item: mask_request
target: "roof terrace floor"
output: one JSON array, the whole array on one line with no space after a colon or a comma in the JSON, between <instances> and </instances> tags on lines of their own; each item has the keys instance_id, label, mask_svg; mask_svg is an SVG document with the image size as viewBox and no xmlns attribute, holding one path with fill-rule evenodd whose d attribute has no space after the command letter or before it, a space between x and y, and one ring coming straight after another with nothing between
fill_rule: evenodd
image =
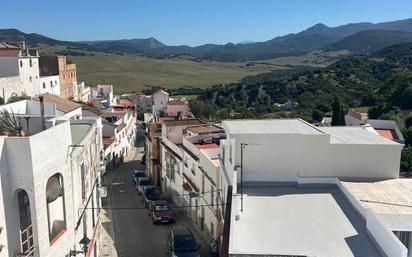
<instances>
[{"instance_id":1,"label":"roof terrace floor","mask_svg":"<svg viewBox=\"0 0 412 257\"><path fill-rule=\"evenodd\" d=\"M334 186L322 186L298 187L290 184L264 185L251 184L246 187L244 199L244 209L240 216L240 220L234 221L232 229L233 237L230 253L236 255L242 254L269 255L297 255L323 257L357 257L364 256L383 257L377 246L367 233L365 221L361 218L339 189Z\"/></svg>"}]
</instances>

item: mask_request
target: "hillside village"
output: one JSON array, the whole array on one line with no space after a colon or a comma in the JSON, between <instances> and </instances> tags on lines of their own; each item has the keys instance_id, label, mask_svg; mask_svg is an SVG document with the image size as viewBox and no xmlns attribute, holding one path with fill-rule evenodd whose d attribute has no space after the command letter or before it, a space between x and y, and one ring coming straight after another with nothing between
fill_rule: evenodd
<instances>
[{"instance_id":1,"label":"hillside village","mask_svg":"<svg viewBox=\"0 0 412 257\"><path fill-rule=\"evenodd\" d=\"M229 119L216 123L195 117L186 99L173 97L163 90L158 90L151 95L137 94L116 95L111 84L88 85L78 80L76 64L68 62L65 56L42 56L23 42L19 45L0 43L0 94L4 102L0 109L0 256L62 257L67 256L123 256L118 247L129 240L145 241L137 236L143 231L149 242L163 247L138 246L150 256L161 256L172 247L167 241L168 226L180 225L189 229L197 242L189 250L204 256L369 256L412 257L412 179L400 176L401 154L405 140L395 120L369 119L368 114L355 109L349 109L339 126L331 126L333 121L327 117L314 125L302 119Z\"/></svg>"}]
</instances>

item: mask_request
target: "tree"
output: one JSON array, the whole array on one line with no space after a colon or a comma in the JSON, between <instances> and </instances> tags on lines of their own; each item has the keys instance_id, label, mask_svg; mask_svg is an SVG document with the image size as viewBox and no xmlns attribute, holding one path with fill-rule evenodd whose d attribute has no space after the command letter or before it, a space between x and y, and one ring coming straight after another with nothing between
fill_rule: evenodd
<instances>
[{"instance_id":1,"label":"tree","mask_svg":"<svg viewBox=\"0 0 412 257\"><path fill-rule=\"evenodd\" d=\"M314 121L321 122L324 116L324 113L321 111L317 109L313 110L312 114L312 118Z\"/></svg>"},{"instance_id":2,"label":"tree","mask_svg":"<svg viewBox=\"0 0 412 257\"><path fill-rule=\"evenodd\" d=\"M9 98L7 101L7 103L9 103L18 102L18 101L30 99L30 97L22 95L23 96L18 96L17 94L13 93Z\"/></svg>"},{"instance_id":3,"label":"tree","mask_svg":"<svg viewBox=\"0 0 412 257\"><path fill-rule=\"evenodd\" d=\"M0 98L0 105L3 105L4 104L4 100L1 96Z\"/></svg>"},{"instance_id":4,"label":"tree","mask_svg":"<svg viewBox=\"0 0 412 257\"><path fill-rule=\"evenodd\" d=\"M407 128L412 127L412 115L408 116L405 120L405 127Z\"/></svg>"},{"instance_id":5,"label":"tree","mask_svg":"<svg viewBox=\"0 0 412 257\"><path fill-rule=\"evenodd\" d=\"M334 126L341 126L345 125L344 114L343 108L338 98L339 97L335 97L334 102L332 105L332 118L331 125Z\"/></svg>"},{"instance_id":6,"label":"tree","mask_svg":"<svg viewBox=\"0 0 412 257\"><path fill-rule=\"evenodd\" d=\"M402 150L401 159L401 163L400 168L402 172L407 172L412 173L412 150L411 146L407 146Z\"/></svg>"}]
</instances>

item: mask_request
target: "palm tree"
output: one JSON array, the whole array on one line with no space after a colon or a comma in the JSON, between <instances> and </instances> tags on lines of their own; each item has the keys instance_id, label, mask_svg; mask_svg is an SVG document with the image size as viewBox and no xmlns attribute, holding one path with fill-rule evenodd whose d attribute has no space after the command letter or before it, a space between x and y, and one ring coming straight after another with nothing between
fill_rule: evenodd
<instances>
[{"instance_id":1,"label":"palm tree","mask_svg":"<svg viewBox=\"0 0 412 257\"><path fill-rule=\"evenodd\" d=\"M11 112L11 113L7 110L0 110L0 132L1 134L5 133L9 134L9 133L18 135L23 136L24 132L22 130L22 126L19 118L15 116L14 112Z\"/></svg>"}]
</instances>

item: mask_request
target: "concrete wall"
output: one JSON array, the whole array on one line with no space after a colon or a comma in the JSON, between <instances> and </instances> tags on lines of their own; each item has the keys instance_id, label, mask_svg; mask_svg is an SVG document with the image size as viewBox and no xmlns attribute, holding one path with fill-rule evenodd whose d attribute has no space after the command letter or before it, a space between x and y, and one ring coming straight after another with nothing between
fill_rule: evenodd
<instances>
[{"instance_id":1,"label":"concrete wall","mask_svg":"<svg viewBox=\"0 0 412 257\"><path fill-rule=\"evenodd\" d=\"M24 88L19 76L13 76L9 77L0 77L0 97L4 98L5 103L13 94L13 93L19 96L23 93L25 92L25 88Z\"/></svg>"},{"instance_id":2,"label":"concrete wall","mask_svg":"<svg viewBox=\"0 0 412 257\"><path fill-rule=\"evenodd\" d=\"M17 56L13 57L9 57L4 56L0 57L0 78L3 77L7 77L18 76L19 74L18 62L18 58Z\"/></svg>"},{"instance_id":3,"label":"concrete wall","mask_svg":"<svg viewBox=\"0 0 412 257\"><path fill-rule=\"evenodd\" d=\"M153 94L153 115L159 115L161 111L163 111L166 107L167 102L168 104L169 99L169 95L166 93L162 91L158 91Z\"/></svg>"},{"instance_id":4,"label":"concrete wall","mask_svg":"<svg viewBox=\"0 0 412 257\"><path fill-rule=\"evenodd\" d=\"M20 58L19 59L19 71L20 77L22 84L26 91L25 93L30 96L33 96L40 93L40 81L39 64L38 57L22 57ZM21 61L22 65L21 67L20 63ZM31 61L31 66L30 64Z\"/></svg>"},{"instance_id":5,"label":"concrete wall","mask_svg":"<svg viewBox=\"0 0 412 257\"><path fill-rule=\"evenodd\" d=\"M44 76L40 77L39 81L40 85L40 93L47 93L59 96L60 94L60 80L59 75L54 75L52 76Z\"/></svg>"},{"instance_id":6,"label":"concrete wall","mask_svg":"<svg viewBox=\"0 0 412 257\"><path fill-rule=\"evenodd\" d=\"M265 181L268 179L274 179L287 176L294 177L327 177L350 178L397 178L399 174L400 156L402 145L342 144L329 144L329 135L302 135L280 134L273 135L251 134L245 135L228 135L228 137L236 141L226 147L225 157L230 154L230 147L233 147L235 153L232 165L228 159L225 163L229 165L240 166L240 146L241 142L250 143L244 149L243 163L244 167L244 176L245 180Z\"/></svg>"},{"instance_id":7,"label":"concrete wall","mask_svg":"<svg viewBox=\"0 0 412 257\"><path fill-rule=\"evenodd\" d=\"M88 177L85 177L88 186L87 195L93 195L90 205L98 207L100 202L97 192L97 187L92 188L95 180L99 178L100 166L100 145L96 143L97 132L96 125L92 125L93 130L80 142L85 146L72 152L73 148L68 147L72 144L70 125L68 121L29 137L0 137L0 170L1 186L6 217L7 218L8 256L13 256L15 251L20 249L19 234L18 236L19 226L16 191L23 188L29 194L35 243L36 248L35 257L43 256L50 257L65 257L71 249L79 249L78 241L83 237L83 229L75 230L79 211L85 203L81 196L81 188L80 163L86 163ZM61 174L63 178L64 194L64 213L57 208L50 213L65 215L67 225L66 230L59 238L52 242L49 241L49 231L46 200L46 186L48 179L56 173ZM96 234L98 222L98 211L87 215L88 238L93 238ZM96 228L92 223L92 215L94 215ZM94 238L98 243L98 236Z\"/></svg>"}]
</instances>

